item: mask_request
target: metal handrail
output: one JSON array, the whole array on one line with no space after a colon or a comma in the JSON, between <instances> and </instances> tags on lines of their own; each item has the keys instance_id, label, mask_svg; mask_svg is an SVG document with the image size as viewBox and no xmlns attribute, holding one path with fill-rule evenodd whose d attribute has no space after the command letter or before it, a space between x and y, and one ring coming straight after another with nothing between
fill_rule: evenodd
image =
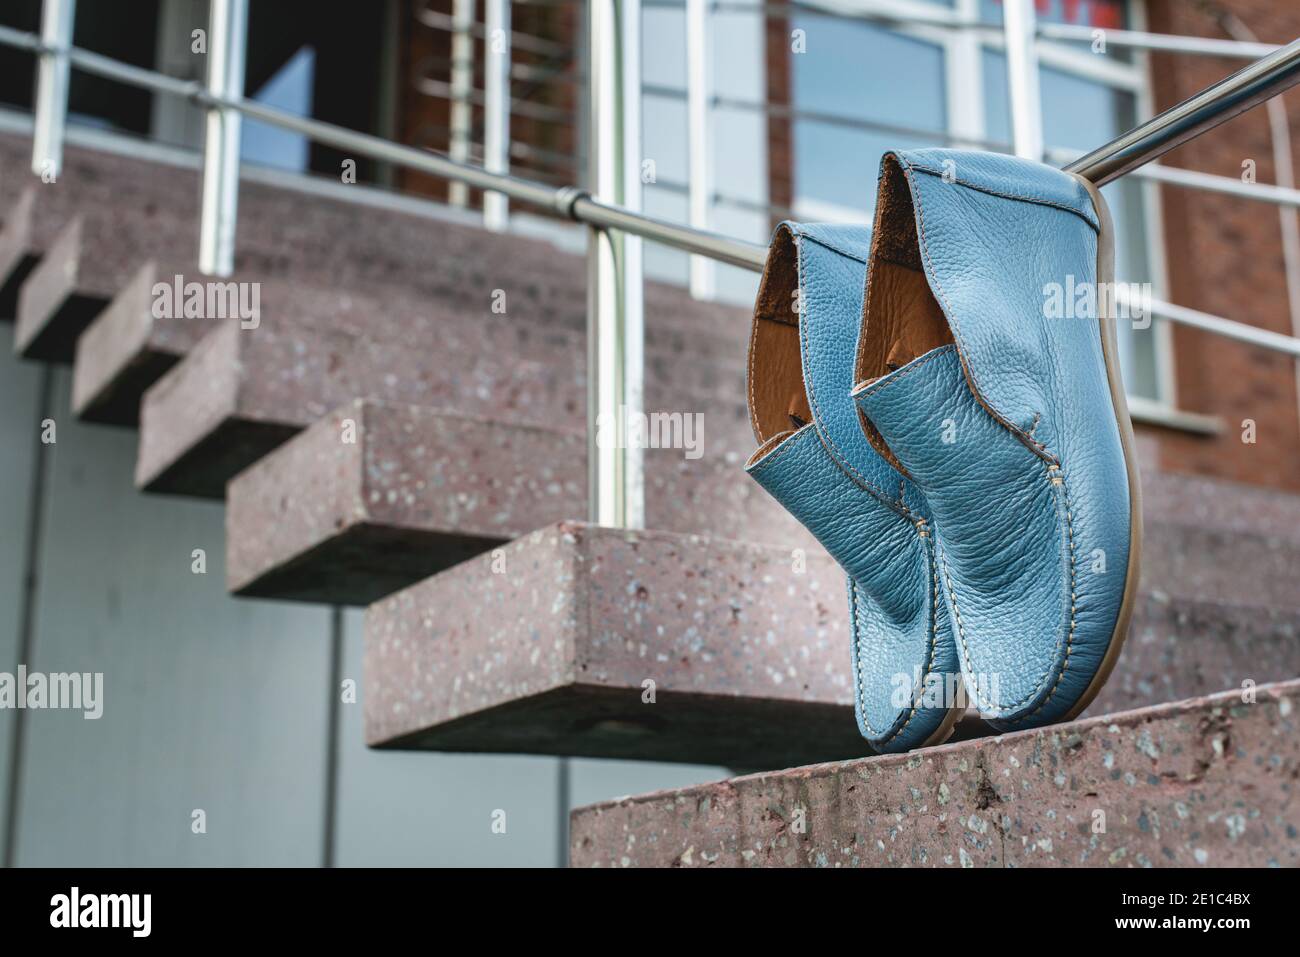
<instances>
[{"instance_id":1,"label":"metal handrail","mask_svg":"<svg viewBox=\"0 0 1300 957\"><path fill-rule=\"evenodd\" d=\"M593 199L578 187L555 187L457 162L442 156L319 120L293 115L243 97L224 96L210 92L200 81L184 80L135 66L77 47L66 49L72 67L111 80L185 98L202 107L223 107L343 150L462 183L474 189L497 191L512 199L603 229L614 229L728 264L761 272L766 259L766 246L656 218ZM1066 166L1099 184L1109 182L1300 81L1300 43L1298 39ZM1300 357L1300 340L1271 333L1250 325L1224 320L1213 329L1217 334ZM44 43L38 35L0 26L0 44L41 53L59 51ZM1177 315L1162 315L1163 319L1191 325Z\"/></svg>"},{"instance_id":2,"label":"metal handrail","mask_svg":"<svg viewBox=\"0 0 1300 957\"><path fill-rule=\"evenodd\" d=\"M773 18L786 18L796 14L833 17L895 27L920 26L965 30L997 36L1002 32L998 25L976 18L969 18L941 6L928 11L911 6L905 9L895 8L888 4L844 6L827 0L760 4L747 3L742 0L716 0L708 5L713 11L734 14L747 14ZM1278 45L1230 39L1206 38L1164 34L1117 28L1098 28L1077 24L1039 22L1033 33L1039 39L1071 43L1095 41L1100 30L1107 46L1151 52L1165 52L1253 60L1263 57L1279 49ZM685 0L644 0L647 7L680 10L685 8Z\"/></svg>"},{"instance_id":3,"label":"metal handrail","mask_svg":"<svg viewBox=\"0 0 1300 957\"><path fill-rule=\"evenodd\" d=\"M1004 141L970 137L950 132L793 107L787 104L754 101L719 95L706 97L710 108L758 113L781 119L802 120L820 125L895 135L914 141L929 140L998 152L1009 151L1011 144ZM1234 177L1166 166L1154 162L1129 171L1131 175L1157 182L1228 195L1243 199L1285 207L1300 208L1300 190L1273 184L1244 181ZM568 120L568 114L558 108L514 98L510 100L513 113L542 121L559 121L561 112ZM1044 161L1064 166L1085 155L1080 151L1049 146L1044 152ZM685 101L689 95L684 90L659 84L643 84L643 92L656 97ZM449 96L448 83L422 77L418 82L427 84L430 95ZM733 197L721 197L728 204L759 211L762 204ZM470 90L470 102L481 106L487 98L481 90ZM563 154L569 164L580 163L581 158ZM783 214L783 208L767 204L770 210Z\"/></svg>"},{"instance_id":4,"label":"metal handrail","mask_svg":"<svg viewBox=\"0 0 1300 957\"><path fill-rule=\"evenodd\" d=\"M1244 112L1300 81L1300 39L1238 70L1226 78L1066 166L1066 171L1078 173L1099 186L1111 181Z\"/></svg>"},{"instance_id":5,"label":"metal handrail","mask_svg":"<svg viewBox=\"0 0 1300 957\"><path fill-rule=\"evenodd\" d=\"M589 226L588 445L591 519L601 523L637 528L644 512L640 450L604 448L597 440L599 416L641 409L642 329L640 238L721 262L760 272L766 260L767 247L639 213L640 185L634 165L639 155L639 37L640 0L592 0L588 18L592 147L588 152L592 193L575 186L556 187L506 174L501 163L506 146L495 143L496 172L322 121L294 115L247 99L238 88L216 79L230 72L210 68L208 84L181 80L76 48L47 26L45 38L0 27L0 42L34 51L41 56L42 77L72 67L116 81L184 97L208 111L210 133L219 118L246 116L354 154L398 165L561 214ZM1219 83L1065 166L1100 186L1145 165L1184 142L1300 82L1299 39L1244 67ZM1017 15L1003 19L1010 70L1030 88L1012 110L1017 154L1041 158L1043 150L1037 108L1036 24L1030 0L1007 0ZM1300 339L1161 302L1153 311L1162 318L1300 358ZM228 137L218 158L208 154L204 175L223 185L238 171L237 145L232 163ZM203 226L233 238L233 204ZM37 142L55 124L60 138L62 130L48 104L36 116ZM73 0L45 0L50 21L66 17ZM225 17L248 0L213 0L213 24L220 6ZM220 57L236 57L224 39L218 50ZM508 69L498 69L498 91L504 91ZM42 84L46 102L53 81Z\"/></svg>"},{"instance_id":6,"label":"metal handrail","mask_svg":"<svg viewBox=\"0 0 1300 957\"><path fill-rule=\"evenodd\" d=\"M1230 177L1150 163L1127 171L1142 178L1279 205L1300 208L1300 190L1263 183L1246 183ZM176 78L121 62L80 48L70 48L71 64L87 73L195 101L200 105L209 105L207 96L199 81ZM800 111L781 104L761 104L719 96L711 98L715 106L765 112L784 118L803 118L820 123L870 131L912 135L949 142L958 142L996 150L1006 149L1010 144L989 140L973 141L946 131L930 130L814 111ZM45 45L38 35L0 25L0 44L35 53L57 52L58 47ZM1068 164L1078 160L1071 150L1048 149L1044 155L1048 161ZM646 90L655 95L683 98L685 94L678 90L647 84ZM454 173L421 170L454 179ZM553 204L524 200L544 208L551 208ZM471 165L455 164L470 170L479 168ZM1291 47L1274 47L1275 54ZM384 158L402 165L401 159ZM355 132L336 126L338 131Z\"/></svg>"}]
</instances>

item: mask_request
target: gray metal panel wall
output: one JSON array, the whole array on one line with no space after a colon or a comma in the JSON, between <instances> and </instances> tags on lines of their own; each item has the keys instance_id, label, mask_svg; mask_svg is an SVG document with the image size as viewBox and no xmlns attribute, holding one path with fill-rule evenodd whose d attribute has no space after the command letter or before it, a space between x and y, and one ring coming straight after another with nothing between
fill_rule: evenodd
<instances>
[{"instance_id":1,"label":"gray metal panel wall","mask_svg":"<svg viewBox=\"0 0 1300 957\"><path fill-rule=\"evenodd\" d=\"M68 710L27 711L16 852L18 865L319 864L324 826L328 644L328 611L284 604L235 602L225 594L223 508L218 504L139 495L130 483L136 444L135 432L79 425L68 412L69 375L60 370L55 383L57 439L47 473L42 537L36 571L35 636L29 668L45 672L103 672L105 706L99 721ZM193 574L191 552L206 550L207 574ZM206 813L206 833L193 833L192 811Z\"/></svg>"},{"instance_id":2,"label":"gray metal panel wall","mask_svg":"<svg viewBox=\"0 0 1300 957\"><path fill-rule=\"evenodd\" d=\"M41 368L33 364L16 362L12 357L13 325L0 323L0 499L0 671L14 673L17 663L28 546L27 529L31 503L36 429L38 425ZM0 823L6 820L10 778L11 740L15 720L13 712L0 709ZM5 829L0 825L0 862L5 859Z\"/></svg>"}]
</instances>

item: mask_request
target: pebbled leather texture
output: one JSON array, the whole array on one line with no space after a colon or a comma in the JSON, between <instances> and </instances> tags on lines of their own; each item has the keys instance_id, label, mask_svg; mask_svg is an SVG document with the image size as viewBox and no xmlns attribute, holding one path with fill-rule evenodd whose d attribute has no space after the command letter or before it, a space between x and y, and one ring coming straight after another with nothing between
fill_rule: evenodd
<instances>
[{"instance_id":1,"label":"pebbled leather texture","mask_svg":"<svg viewBox=\"0 0 1300 957\"><path fill-rule=\"evenodd\" d=\"M947 318L954 344L933 349L894 371L863 381L854 391L859 409L919 487L933 511L940 565L968 695L983 716L1001 730L1038 726L1069 717L1101 668L1117 631L1128 573L1131 530L1129 478L1096 318L1046 318L1043 301L1049 283L1096 283L1099 219L1087 190L1066 173L1027 160L950 150L918 150L885 156L881 184L891 163L902 166L914 212L919 259L932 294Z\"/></svg>"},{"instance_id":2,"label":"pebbled leather texture","mask_svg":"<svg viewBox=\"0 0 1300 957\"><path fill-rule=\"evenodd\" d=\"M949 717L946 697L933 691L959 682L956 655L939 580L928 508L915 487L877 453L864 437L850 392L871 230L863 227L783 224L779 227L756 311L750 379L782 375L792 357L771 354L781 348L798 349L804 395L789 402L792 419L783 431L766 436L760 423L777 421L768 409L751 408L761 446L747 466L748 473L811 531L848 574L855 708L860 731L876 751L900 752L926 743L945 730ZM751 405L779 400L788 388L769 389L764 381L750 381ZM797 326L798 335L781 339L763 334L762 322L787 322ZM794 263L780 264L778 250L794 245ZM797 424L803 398L812 421ZM798 300L785 294L782 283L797 284ZM772 313L786 302L799 304L783 316Z\"/></svg>"}]
</instances>

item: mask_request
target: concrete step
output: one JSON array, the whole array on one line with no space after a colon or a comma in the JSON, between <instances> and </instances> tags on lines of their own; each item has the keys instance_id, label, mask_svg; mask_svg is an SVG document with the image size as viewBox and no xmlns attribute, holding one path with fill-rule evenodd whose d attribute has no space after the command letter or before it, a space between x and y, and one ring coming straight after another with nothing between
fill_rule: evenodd
<instances>
[{"instance_id":1,"label":"concrete step","mask_svg":"<svg viewBox=\"0 0 1300 957\"><path fill-rule=\"evenodd\" d=\"M573 867L865 867L878 866L1047 867L1300 866L1300 804L1294 800L1295 777L1300 776L1300 681L1256 687L1252 704L1235 691L1123 712L1060 726L939 747L907 755L877 757L750 776L577 808L571 816L570 850Z\"/></svg>"},{"instance_id":2,"label":"concrete step","mask_svg":"<svg viewBox=\"0 0 1300 957\"><path fill-rule=\"evenodd\" d=\"M543 753L723 764L734 767L771 768L860 756L866 752L852 716L844 587L840 570L823 554L660 532L626 532L564 522L538 531L371 605L366 616L366 734L372 746L414 749ZM1128 645L1096 708L1148 704L1300 673L1300 611L1172 598L1147 591L1137 603ZM656 703L642 702L647 680L654 683Z\"/></svg>"},{"instance_id":3,"label":"concrete step","mask_svg":"<svg viewBox=\"0 0 1300 957\"><path fill-rule=\"evenodd\" d=\"M72 344L43 329L44 323L31 309L64 306L64 299L74 295L73 307L84 299L108 298L131 269L140 248L155 248L183 229L187 246L199 240L191 214L196 208L198 177L191 171L192 190L173 176L150 176L155 165L73 148L65 151L64 171L57 182L47 183L27 172L31 163L31 139L0 134L0 168L15 171L0 182L0 214L5 220L0 232L0 318L17 320L23 285L55 244L61 242L61 267L46 271L14 347L21 355L31 350L70 359ZM78 238L69 232L79 217Z\"/></svg>"},{"instance_id":4,"label":"concrete step","mask_svg":"<svg viewBox=\"0 0 1300 957\"><path fill-rule=\"evenodd\" d=\"M1232 530L1292 541L1300 541L1300 495L1286 493L1260 486L1248 485L1217 478L1147 470L1160 481L1143 481L1143 510L1147 520L1222 530Z\"/></svg>"},{"instance_id":5,"label":"concrete step","mask_svg":"<svg viewBox=\"0 0 1300 957\"><path fill-rule=\"evenodd\" d=\"M364 605L543 525L586 515L586 438L579 430L560 431L466 416L457 412L360 399L328 415L233 479L227 491L227 572L230 589L240 595ZM681 449L646 449L646 525L660 530L732 536L745 532L750 540L811 550L818 547L801 527L734 464L714 457L687 459Z\"/></svg>"},{"instance_id":6,"label":"concrete step","mask_svg":"<svg viewBox=\"0 0 1300 957\"><path fill-rule=\"evenodd\" d=\"M32 359L65 362L73 360L77 337L148 258L174 259L178 249L197 255L199 181L197 171L70 147L65 151L64 168L57 182L45 183L31 176L21 198L31 206L26 212L29 226L12 241L28 260L37 260L18 291L14 352ZM25 169L30 160L30 139L5 136L0 155L19 156L17 169Z\"/></svg>"},{"instance_id":7,"label":"concrete step","mask_svg":"<svg viewBox=\"0 0 1300 957\"><path fill-rule=\"evenodd\" d=\"M302 190L245 179L241 186L236 272L269 279L284 278L349 294L379 295L398 288L407 296L440 303L450 311L503 309L505 315L538 325L585 329L586 293L584 260L543 241L487 232L459 213L419 201L395 202L380 191L323 180L301 181ZM70 147L59 182L50 185L31 179L35 205L22 228L19 188L0 189L7 229L0 239L0 289L16 288L16 271L60 240L59 262L47 265L30 297L17 347L22 354L70 362L92 306L103 308L149 259L189 262L196 272L199 177L196 169ZM743 356L749 321L746 310L692 300L682 289L651 282L645 291L651 336L683 355ZM30 140L0 135L0 157L22 170L29 163Z\"/></svg>"},{"instance_id":8,"label":"concrete step","mask_svg":"<svg viewBox=\"0 0 1300 957\"><path fill-rule=\"evenodd\" d=\"M226 321L224 314L212 317L156 317L153 290L160 284L173 289L179 275L182 285L205 280L184 263L162 265L148 260L77 340L73 408L82 419L109 424L137 425L143 392L193 349L202 336ZM431 311L427 299L397 288L373 289L363 294L341 292L334 287L244 272L221 282L239 283L247 300L255 293L259 309L256 327L288 322L312 328L329 328L372 338L435 342L454 330L476 337L484 330L494 331L493 347L499 354L507 342L517 341L521 349L550 339L575 351L565 361L572 366L583 347L572 331L529 321L527 317L495 315L488 306L472 311L442 307ZM744 349L737 347L732 355L712 359L689 352L677 331L655 321L648 333L646 348L648 375L679 382L688 392L721 395L719 385L743 378ZM241 324L252 333L253 319Z\"/></svg>"},{"instance_id":9,"label":"concrete step","mask_svg":"<svg viewBox=\"0 0 1300 957\"><path fill-rule=\"evenodd\" d=\"M76 341L72 388L72 408L80 419L105 424L138 425L140 400L145 390L174 365L213 325L206 319L162 319L154 317L154 287L168 272L148 260L114 297Z\"/></svg>"},{"instance_id":10,"label":"concrete step","mask_svg":"<svg viewBox=\"0 0 1300 957\"><path fill-rule=\"evenodd\" d=\"M0 321L12 321L16 318L20 288L40 260L40 254L32 237L32 224L36 193L35 187L28 186L3 207L4 218L0 226Z\"/></svg>"},{"instance_id":11,"label":"concrete step","mask_svg":"<svg viewBox=\"0 0 1300 957\"><path fill-rule=\"evenodd\" d=\"M565 330L542 331L511 321L458 322L440 306L425 305L406 322L361 322L351 327L278 321L245 331L233 325L213 329L185 358L146 392L141 408L141 440L136 477L141 489L207 497L221 497L230 478L333 409L357 397L453 409L462 414L563 430L585 426L585 337ZM649 409L704 413L707 454L740 458L753 443L744 402L742 366L727 369L707 360L686 356L646 368L646 404Z\"/></svg>"},{"instance_id":12,"label":"concrete step","mask_svg":"<svg viewBox=\"0 0 1300 957\"><path fill-rule=\"evenodd\" d=\"M108 304L116 290L119 276L110 273L100 260L86 257L84 234L89 227L85 216L79 215L72 219L43 254L23 283L19 292L14 343L15 353L29 359L44 361L70 362L74 355L77 338Z\"/></svg>"},{"instance_id":13,"label":"concrete step","mask_svg":"<svg viewBox=\"0 0 1300 957\"><path fill-rule=\"evenodd\" d=\"M229 324L212 330L187 357L147 391L141 408L141 436L136 475L138 485L147 490L222 498L228 479L334 408L358 396L376 396L396 401L452 404L467 414L516 414L524 424L575 423L582 417L577 388L564 381L574 362L565 360L566 348L544 344L529 358L500 358L488 335L436 336L432 333L407 341L377 339L351 331L280 322L250 332Z\"/></svg>"},{"instance_id":14,"label":"concrete step","mask_svg":"<svg viewBox=\"0 0 1300 957\"><path fill-rule=\"evenodd\" d=\"M409 405L372 401L348 404L245 470L228 485L228 573L231 590L249 596L365 604L547 523L586 515L585 439L575 427L561 433ZM1142 576L1149 593L1300 611L1300 593L1291 570L1300 558L1300 542L1275 536L1246 514L1226 510L1217 515L1194 510L1189 524L1178 507L1184 480L1154 472L1144 480L1157 504L1149 510ZM709 455L687 460L680 449L647 450L647 528L705 535L819 551L802 527L742 473L739 456ZM1274 493L1253 503L1280 519L1297 498ZM1226 489L1200 483L1192 490L1205 497L1224 498ZM353 445L341 441L343 420L354 422ZM379 536L383 554L371 554L359 546ZM705 423L706 446L713 440Z\"/></svg>"}]
</instances>

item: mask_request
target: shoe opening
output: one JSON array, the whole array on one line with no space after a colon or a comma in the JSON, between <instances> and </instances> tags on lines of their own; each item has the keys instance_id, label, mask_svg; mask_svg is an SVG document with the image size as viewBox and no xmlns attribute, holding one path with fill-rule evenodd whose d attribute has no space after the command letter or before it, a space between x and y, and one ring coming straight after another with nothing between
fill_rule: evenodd
<instances>
[{"instance_id":1,"label":"shoe opening","mask_svg":"<svg viewBox=\"0 0 1300 957\"><path fill-rule=\"evenodd\" d=\"M856 381L861 382L878 378L939 347L954 343L946 317L932 293L923 268L911 195L902 166L892 156L883 167L879 188L869 276L864 307L864 325L859 344Z\"/></svg>"},{"instance_id":2,"label":"shoe opening","mask_svg":"<svg viewBox=\"0 0 1300 957\"><path fill-rule=\"evenodd\" d=\"M883 166L878 191L862 329L859 339L855 379L859 386L876 380L935 349L954 342L946 317L931 291L922 262L912 198L903 167L894 156L888 156ZM864 419L864 426L871 443L896 467L902 468L874 426Z\"/></svg>"},{"instance_id":3,"label":"shoe opening","mask_svg":"<svg viewBox=\"0 0 1300 957\"><path fill-rule=\"evenodd\" d=\"M761 452L772 445L774 440L799 429L813 419L803 378L799 330L799 287L797 238L789 228L781 227L773 239L756 299L754 324L750 344L749 367L749 392L751 421Z\"/></svg>"}]
</instances>

